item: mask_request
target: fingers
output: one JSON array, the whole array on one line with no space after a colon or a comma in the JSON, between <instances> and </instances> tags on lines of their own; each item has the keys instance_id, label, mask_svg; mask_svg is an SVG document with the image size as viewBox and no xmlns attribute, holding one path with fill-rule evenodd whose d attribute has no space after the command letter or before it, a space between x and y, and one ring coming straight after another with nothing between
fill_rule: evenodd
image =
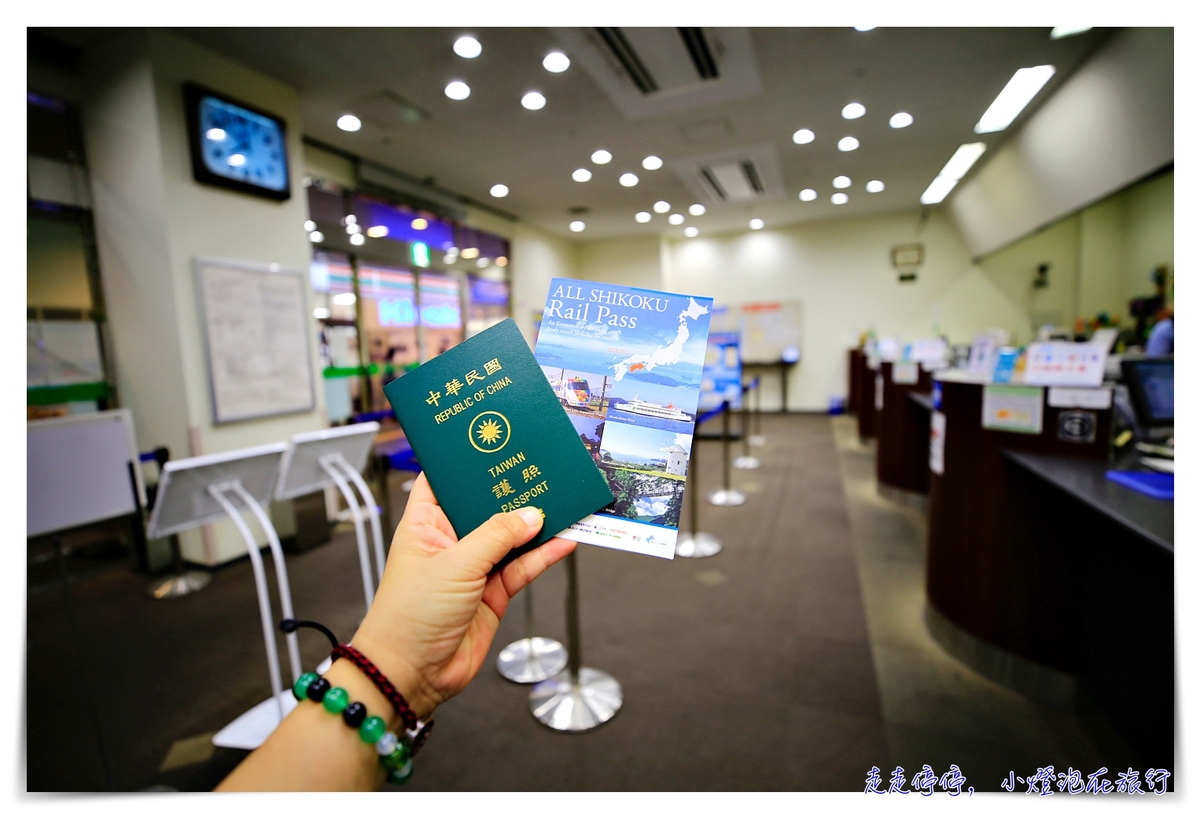
<instances>
[{"instance_id":1,"label":"fingers","mask_svg":"<svg viewBox=\"0 0 1200 818\"><path fill-rule=\"evenodd\" d=\"M473 571L484 577L511 549L527 542L535 536L543 525L543 516L538 508L526 507L516 511L494 515L477 529L461 539L459 544L445 553L454 559L467 561Z\"/></svg>"},{"instance_id":2,"label":"fingers","mask_svg":"<svg viewBox=\"0 0 1200 818\"><path fill-rule=\"evenodd\" d=\"M413 486L409 494L409 503L428 503L436 505L438 504L437 500L432 491L424 472L422 472L415 478Z\"/></svg>"},{"instance_id":3,"label":"fingers","mask_svg":"<svg viewBox=\"0 0 1200 818\"><path fill-rule=\"evenodd\" d=\"M570 554L578 546L576 542L560 538L553 538L515 560L501 571L501 577L505 590L510 598L519 592L539 577L545 570Z\"/></svg>"}]
</instances>

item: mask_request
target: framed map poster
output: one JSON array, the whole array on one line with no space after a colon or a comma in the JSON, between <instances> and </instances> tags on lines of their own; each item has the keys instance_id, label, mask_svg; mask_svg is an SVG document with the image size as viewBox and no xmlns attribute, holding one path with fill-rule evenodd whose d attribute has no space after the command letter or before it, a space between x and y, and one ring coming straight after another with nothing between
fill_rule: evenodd
<instances>
[{"instance_id":1,"label":"framed map poster","mask_svg":"<svg viewBox=\"0 0 1200 818\"><path fill-rule=\"evenodd\" d=\"M304 273L280 269L277 265L259 265L245 262L200 258L195 263L201 324L206 349L214 423L219 424L283 414L311 411L315 408L313 373L309 347L311 335L305 297L306 278Z\"/></svg>"}]
</instances>

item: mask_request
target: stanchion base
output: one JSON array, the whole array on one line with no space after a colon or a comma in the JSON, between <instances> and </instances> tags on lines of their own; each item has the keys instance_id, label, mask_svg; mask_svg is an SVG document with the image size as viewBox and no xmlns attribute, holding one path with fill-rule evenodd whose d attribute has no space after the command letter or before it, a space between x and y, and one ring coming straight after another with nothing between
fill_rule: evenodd
<instances>
[{"instance_id":1,"label":"stanchion base","mask_svg":"<svg viewBox=\"0 0 1200 818\"><path fill-rule=\"evenodd\" d=\"M721 552L722 548L720 540L713 535L706 532L700 532L695 534L687 533L681 533L677 541L675 555L682 558L704 558L713 556Z\"/></svg>"},{"instance_id":2,"label":"stanchion base","mask_svg":"<svg viewBox=\"0 0 1200 818\"><path fill-rule=\"evenodd\" d=\"M578 681L573 683L569 671L564 671L534 687L529 694L530 709L534 717L543 724L556 731L578 733L596 728L611 719L622 706L624 694L618 681L608 673L585 667L580 670Z\"/></svg>"},{"instance_id":3,"label":"stanchion base","mask_svg":"<svg viewBox=\"0 0 1200 818\"><path fill-rule=\"evenodd\" d=\"M497 658L497 670L501 676L513 682L524 684L541 682L555 675L565 668L568 660L567 651L561 643L553 639L538 637L516 640L501 650Z\"/></svg>"},{"instance_id":4,"label":"stanchion base","mask_svg":"<svg viewBox=\"0 0 1200 818\"><path fill-rule=\"evenodd\" d=\"M734 459L732 464L734 468L745 470L751 470L760 468L761 464L758 458L746 455L740 456Z\"/></svg>"},{"instance_id":5,"label":"stanchion base","mask_svg":"<svg viewBox=\"0 0 1200 818\"><path fill-rule=\"evenodd\" d=\"M174 598L188 595L196 592L207 586L211 581L211 575L205 572L197 571L188 571L168 578L164 580L157 580L145 589L145 593L149 596L156 599Z\"/></svg>"},{"instance_id":6,"label":"stanchion base","mask_svg":"<svg viewBox=\"0 0 1200 818\"><path fill-rule=\"evenodd\" d=\"M767 438L762 435L751 435L749 438L749 445L756 447L761 447L765 446L767 442Z\"/></svg>"},{"instance_id":7,"label":"stanchion base","mask_svg":"<svg viewBox=\"0 0 1200 818\"><path fill-rule=\"evenodd\" d=\"M708 501L712 504L718 506L735 506L744 504L746 501L746 495L735 489L722 489L711 493L708 497Z\"/></svg>"}]
</instances>

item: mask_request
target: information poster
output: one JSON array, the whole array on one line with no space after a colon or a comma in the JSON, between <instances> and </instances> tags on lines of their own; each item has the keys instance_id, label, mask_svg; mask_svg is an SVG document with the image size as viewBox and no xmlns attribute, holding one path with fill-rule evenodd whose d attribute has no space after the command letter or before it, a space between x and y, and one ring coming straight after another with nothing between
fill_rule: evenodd
<instances>
[{"instance_id":1,"label":"information poster","mask_svg":"<svg viewBox=\"0 0 1200 818\"><path fill-rule=\"evenodd\" d=\"M1108 348L1102 343L1045 342L1032 344L1027 348L1023 381L1027 384L1066 386L1099 387L1103 381Z\"/></svg>"},{"instance_id":2,"label":"information poster","mask_svg":"<svg viewBox=\"0 0 1200 818\"><path fill-rule=\"evenodd\" d=\"M739 334L735 332L710 332L706 352L700 387L699 409L704 410L716 408L727 400L734 409L741 408L742 391L741 389L742 375Z\"/></svg>"},{"instance_id":3,"label":"information poster","mask_svg":"<svg viewBox=\"0 0 1200 818\"><path fill-rule=\"evenodd\" d=\"M207 351L215 423L220 423L285 413L311 411L315 403L312 365L309 356L309 317L305 302L306 279L302 274L224 261L198 260L196 265Z\"/></svg>"},{"instance_id":4,"label":"information poster","mask_svg":"<svg viewBox=\"0 0 1200 818\"><path fill-rule=\"evenodd\" d=\"M999 385L986 385L984 389L982 411L982 425L984 429L1030 434L1041 434L1043 426L1043 390L1039 387Z\"/></svg>"},{"instance_id":5,"label":"information poster","mask_svg":"<svg viewBox=\"0 0 1200 818\"><path fill-rule=\"evenodd\" d=\"M946 426L946 415L938 411L934 411L931 415L929 467L932 472L939 475L944 474L944 461Z\"/></svg>"},{"instance_id":6,"label":"information poster","mask_svg":"<svg viewBox=\"0 0 1200 818\"><path fill-rule=\"evenodd\" d=\"M745 303L739 307L743 362L750 364L770 364L789 359L799 360L802 337L802 305L798 302Z\"/></svg>"}]
</instances>

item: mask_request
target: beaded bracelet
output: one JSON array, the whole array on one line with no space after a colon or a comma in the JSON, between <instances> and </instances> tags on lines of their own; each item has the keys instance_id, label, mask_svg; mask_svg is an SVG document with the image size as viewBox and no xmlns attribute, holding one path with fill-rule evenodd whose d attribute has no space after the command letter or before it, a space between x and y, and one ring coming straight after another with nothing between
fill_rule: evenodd
<instances>
[{"instance_id":1,"label":"beaded bracelet","mask_svg":"<svg viewBox=\"0 0 1200 818\"><path fill-rule=\"evenodd\" d=\"M367 707L360 702L350 702L348 693L344 688L332 687L327 680L315 673L311 672L302 675L293 685L292 692L298 701L309 700L323 705L324 709L331 714L341 716L345 724L356 731L363 742L373 745L387 774L388 783L396 785L404 784L411 779L414 770L412 758L427 734L427 724L417 723L420 727L406 730L405 740L386 729L386 721L381 717L367 714Z\"/></svg>"}]
</instances>

